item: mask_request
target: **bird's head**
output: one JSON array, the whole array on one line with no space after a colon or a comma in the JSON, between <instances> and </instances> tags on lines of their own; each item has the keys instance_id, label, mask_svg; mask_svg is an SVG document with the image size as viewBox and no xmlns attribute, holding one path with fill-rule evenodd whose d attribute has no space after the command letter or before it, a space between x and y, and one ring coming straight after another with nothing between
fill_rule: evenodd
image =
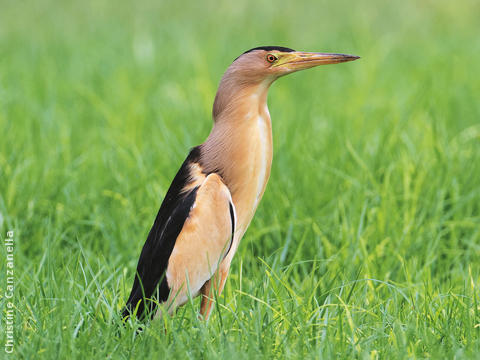
<instances>
[{"instance_id":1,"label":"bird's head","mask_svg":"<svg viewBox=\"0 0 480 360\"><path fill-rule=\"evenodd\" d=\"M239 56L232 64L229 70L246 81L271 83L278 78L287 74L301 70L308 69L319 65L334 64L355 60L359 58L358 56L332 53L302 52L288 48L275 46L264 46L251 49Z\"/></svg>"},{"instance_id":2,"label":"bird's head","mask_svg":"<svg viewBox=\"0 0 480 360\"><path fill-rule=\"evenodd\" d=\"M235 59L223 76L218 89L213 108L213 116L215 119L226 110L235 110L238 106L229 106L235 99L243 101L246 96L254 95L265 101L267 91L270 85L278 78L293 72L310 68L320 65L333 64L355 60L359 58L358 56L341 54L329 53L301 52L288 48L276 46L264 46L251 49L247 51Z\"/></svg>"}]
</instances>

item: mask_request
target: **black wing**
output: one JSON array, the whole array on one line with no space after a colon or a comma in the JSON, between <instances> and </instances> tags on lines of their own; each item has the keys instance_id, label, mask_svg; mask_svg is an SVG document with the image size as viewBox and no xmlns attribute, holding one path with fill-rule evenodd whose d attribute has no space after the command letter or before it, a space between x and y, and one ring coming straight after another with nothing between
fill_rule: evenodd
<instances>
[{"instance_id":1,"label":"black wing","mask_svg":"<svg viewBox=\"0 0 480 360\"><path fill-rule=\"evenodd\" d=\"M134 311L138 304L137 316L143 319L148 313L152 318L155 314L156 303L166 301L169 295L169 289L165 275L169 259L177 238L189 214L196 197L197 187L185 193L181 192L192 180L190 176L189 166L200 159L200 147L195 147L191 151L178 172L169 188L144 245L138 262L136 274L131 292L125 307L122 312L122 317L126 318ZM157 285L158 290L154 296Z\"/></svg>"}]
</instances>

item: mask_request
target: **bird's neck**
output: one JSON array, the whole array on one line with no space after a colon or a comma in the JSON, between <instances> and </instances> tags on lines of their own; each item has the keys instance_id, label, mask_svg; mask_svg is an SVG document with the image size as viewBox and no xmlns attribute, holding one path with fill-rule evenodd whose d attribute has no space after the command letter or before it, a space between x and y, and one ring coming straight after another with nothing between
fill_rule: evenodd
<instances>
[{"instance_id":1,"label":"bird's neck","mask_svg":"<svg viewBox=\"0 0 480 360\"><path fill-rule=\"evenodd\" d=\"M272 141L271 122L267 104L267 96L269 84L247 85L238 86L234 89L228 87L232 85L227 83L220 86L214 105L214 126L208 138L202 146L202 164L207 172L219 172L230 190L239 216L239 221L247 226L259 201L263 194L270 172L272 157Z\"/></svg>"},{"instance_id":2,"label":"bird's neck","mask_svg":"<svg viewBox=\"0 0 480 360\"><path fill-rule=\"evenodd\" d=\"M215 99L212 113L214 122L226 121L230 122L244 119L250 113L256 112L261 113L266 108L268 91L271 84L271 80L265 80L260 82L244 83L237 81L232 77L224 76L219 86Z\"/></svg>"}]
</instances>

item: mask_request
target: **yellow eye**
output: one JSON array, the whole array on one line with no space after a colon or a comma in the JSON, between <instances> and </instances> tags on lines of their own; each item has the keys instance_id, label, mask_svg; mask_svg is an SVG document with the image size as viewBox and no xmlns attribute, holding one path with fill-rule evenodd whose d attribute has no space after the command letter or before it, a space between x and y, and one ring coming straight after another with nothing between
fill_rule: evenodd
<instances>
[{"instance_id":1,"label":"yellow eye","mask_svg":"<svg viewBox=\"0 0 480 360\"><path fill-rule=\"evenodd\" d=\"M266 56L266 60L270 63L272 63L276 61L277 59L277 57L276 56L272 54L269 54Z\"/></svg>"}]
</instances>

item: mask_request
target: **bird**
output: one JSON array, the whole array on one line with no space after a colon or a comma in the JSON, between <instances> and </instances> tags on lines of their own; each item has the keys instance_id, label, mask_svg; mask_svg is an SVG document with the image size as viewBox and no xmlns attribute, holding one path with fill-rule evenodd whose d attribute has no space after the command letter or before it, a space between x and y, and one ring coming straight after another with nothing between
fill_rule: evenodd
<instances>
[{"instance_id":1,"label":"bird","mask_svg":"<svg viewBox=\"0 0 480 360\"><path fill-rule=\"evenodd\" d=\"M202 296L199 315L200 319L209 320L216 293L219 297L224 287L233 258L263 196L270 174L273 156L271 119L267 105L267 95L271 84L280 77L298 71L326 64L335 64L355 60L359 56L331 53L303 52L280 46L259 46L246 51L233 61L222 77L214 100L212 113L213 127L205 142L192 148L174 178L163 200L141 252L129 297L122 311L122 319L126 320L133 316L141 320L146 318L153 319L166 313L173 314L177 308L196 296Z\"/></svg>"}]
</instances>

